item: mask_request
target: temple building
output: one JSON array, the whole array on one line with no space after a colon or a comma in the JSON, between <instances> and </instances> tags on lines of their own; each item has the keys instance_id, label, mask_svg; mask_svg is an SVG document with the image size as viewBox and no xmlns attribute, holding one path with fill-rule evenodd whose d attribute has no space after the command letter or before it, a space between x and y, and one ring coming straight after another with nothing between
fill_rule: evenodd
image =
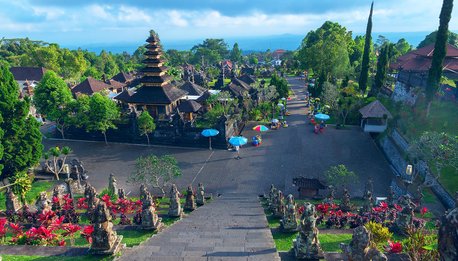
<instances>
[{"instance_id":1,"label":"temple building","mask_svg":"<svg viewBox=\"0 0 458 261\"><path fill-rule=\"evenodd\" d=\"M147 110L152 117L163 119L172 114L173 114L176 108L179 104L179 100L186 96L186 92L178 88L170 83L170 77L166 75L167 69L163 64L162 53L159 37L152 31L149 37L146 41L149 44L145 45L147 50L144 54L145 58L142 62L146 65L140 71L143 75L140 81L141 86L135 90L125 90L114 98L126 104L135 111L142 111Z\"/></svg>"}]
</instances>

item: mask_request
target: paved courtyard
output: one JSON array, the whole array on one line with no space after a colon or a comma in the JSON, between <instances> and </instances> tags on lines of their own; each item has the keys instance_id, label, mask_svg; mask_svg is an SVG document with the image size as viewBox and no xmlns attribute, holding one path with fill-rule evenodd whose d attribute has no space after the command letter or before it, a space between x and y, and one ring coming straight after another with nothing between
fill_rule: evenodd
<instances>
[{"instance_id":1,"label":"paved courtyard","mask_svg":"<svg viewBox=\"0 0 458 261\"><path fill-rule=\"evenodd\" d=\"M152 153L160 155L169 154L176 156L184 175L175 181L181 190L191 183L196 186L198 182L204 183L208 193L255 193L260 194L266 192L272 183L285 192L297 194L296 188L292 186L292 178L297 176L312 177L321 177L324 171L334 165L343 164L360 176L360 182L351 185L351 195L361 195L365 183L370 176L374 179L375 196L385 195L391 179L391 171L387 162L384 157L368 134L364 133L357 127L341 130L337 130L331 126L327 128L324 134L317 135L313 133L312 128L306 121L303 97L303 82L298 78L288 78L291 86L297 97L288 103L288 110L293 114L287 117L289 127L263 133L263 143L261 147L244 146L240 151L242 159L238 160L234 159L234 152L225 150L214 150L174 148L120 144L108 144L93 142L44 140L46 146L66 145L71 147L75 155L83 161L90 176L90 182L99 190L107 186L109 173L113 173L117 176L119 186L134 194L138 193L138 186L126 183L127 178L134 168L135 158ZM248 126L243 133L244 137L250 138L256 134Z\"/></svg>"}]
</instances>

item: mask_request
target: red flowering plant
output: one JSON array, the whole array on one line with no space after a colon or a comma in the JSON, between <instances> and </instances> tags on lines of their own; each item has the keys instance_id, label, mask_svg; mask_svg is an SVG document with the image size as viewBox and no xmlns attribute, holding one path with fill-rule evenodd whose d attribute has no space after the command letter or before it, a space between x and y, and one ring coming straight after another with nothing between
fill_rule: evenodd
<instances>
[{"instance_id":1,"label":"red flowering plant","mask_svg":"<svg viewBox=\"0 0 458 261\"><path fill-rule=\"evenodd\" d=\"M393 254L401 253L403 249L402 243L399 240L398 242L394 241L388 240L388 244L385 248L386 251L390 253L395 253Z\"/></svg>"},{"instance_id":2,"label":"red flowering plant","mask_svg":"<svg viewBox=\"0 0 458 261\"><path fill-rule=\"evenodd\" d=\"M57 217L55 212L51 210L43 210L42 213L38 214L38 221L41 225L46 227L50 226L54 219Z\"/></svg>"},{"instance_id":3,"label":"red flowering plant","mask_svg":"<svg viewBox=\"0 0 458 261\"><path fill-rule=\"evenodd\" d=\"M424 216L428 211L429 210L425 207L422 207L420 211L421 215Z\"/></svg>"},{"instance_id":4,"label":"red flowering plant","mask_svg":"<svg viewBox=\"0 0 458 261\"><path fill-rule=\"evenodd\" d=\"M325 203L323 204L318 204L316 207L316 208L318 211L319 212L323 215L329 214L328 213L328 209L329 211L330 205Z\"/></svg>"},{"instance_id":5,"label":"red flowering plant","mask_svg":"<svg viewBox=\"0 0 458 261\"><path fill-rule=\"evenodd\" d=\"M81 236L87 240L87 242L91 244L92 242L92 234L94 231L94 226L92 225L88 225L83 228L81 233L80 234Z\"/></svg>"},{"instance_id":6,"label":"red flowering plant","mask_svg":"<svg viewBox=\"0 0 458 261\"><path fill-rule=\"evenodd\" d=\"M66 237L69 236L70 238L71 246L74 246L75 240L74 242L74 237L75 233L81 230L81 227L79 225L73 224L68 224L63 227L65 231L62 235Z\"/></svg>"},{"instance_id":7,"label":"red flowering plant","mask_svg":"<svg viewBox=\"0 0 458 261\"><path fill-rule=\"evenodd\" d=\"M80 209L86 209L88 208L87 199L85 197L81 197L83 198L78 199L77 204L77 208Z\"/></svg>"},{"instance_id":8,"label":"red flowering plant","mask_svg":"<svg viewBox=\"0 0 458 261\"><path fill-rule=\"evenodd\" d=\"M304 206L301 206L297 208L297 211L299 215L303 215L302 214L304 211Z\"/></svg>"},{"instance_id":9,"label":"red flowering plant","mask_svg":"<svg viewBox=\"0 0 458 261\"><path fill-rule=\"evenodd\" d=\"M6 235L7 229L7 219L5 218L0 218L0 237L2 241L3 241Z\"/></svg>"}]
</instances>

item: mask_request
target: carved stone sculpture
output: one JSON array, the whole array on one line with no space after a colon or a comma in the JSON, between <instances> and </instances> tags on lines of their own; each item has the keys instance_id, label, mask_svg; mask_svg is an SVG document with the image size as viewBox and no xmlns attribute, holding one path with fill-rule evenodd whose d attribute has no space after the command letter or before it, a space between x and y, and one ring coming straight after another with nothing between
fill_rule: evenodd
<instances>
[{"instance_id":1,"label":"carved stone sculpture","mask_svg":"<svg viewBox=\"0 0 458 261\"><path fill-rule=\"evenodd\" d=\"M41 213L45 210L49 210L51 206L51 201L49 200L47 195L46 192L41 192L39 197L36 201L35 205L38 213Z\"/></svg>"},{"instance_id":2,"label":"carved stone sculpture","mask_svg":"<svg viewBox=\"0 0 458 261\"><path fill-rule=\"evenodd\" d=\"M118 191L117 186L117 181L113 173L110 173L109 179L108 190L110 195L116 195L117 191Z\"/></svg>"},{"instance_id":3,"label":"carved stone sculpture","mask_svg":"<svg viewBox=\"0 0 458 261\"><path fill-rule=\"evenodd\" d=\"M10 188L8 188L6 192L6 209L7 213L15 213L20 210L21 206L17 196L16 196Z\"/></svg>"},{"instance_id":4,"label":"carved stone sculpture","mask_svg":"<svg viewBox=\"0 0 458 261\"><path fill-rule=\"evenodd\" d=\"M180 194L175 184L172 184L170 192L170 202L168 214L171 217L181 217L182 215L182 210L179 195Z\"/></svg>"},{"instance_id":5,"label":"carved stone sculpture","mask_svg":"<svg viewBox=\"0 0 458 261\"><path fill-rule=\"evenodd\" d=\"M349 194L347 189L344 189L342 200L340 206L340 208L341 210L346 212L351 211L350 194Z\"/></svg>"},{"instance_id":6,"label":"carved stone sculpture","mask_svg":"<svg viewBox=\"0 0 458 261\"><path fill-rule=\"evenodd\" d=\"M273 215L280 218L283 217L285 211L284 196L282 192L283 191L278 190L274 202Z\"/></svg>"},{"instance_id":7,"label":"carved stone sculpture","mask_svg":"<svg viewBox=\"0 0 458 261\"><path fill-rule=\"evenodd\" d=\"M144 200L145 196L146 198L147 190L146 185L142 184L141 183L140 190L140 200Z\"/></svg>"},{"instance_id":8,"label":"carved stone sculpture","mask_svg":"<svg viewBox=\"0 0 458 261\"><path fill-rule=\"evenodd\" d=\"M332 204L334 202L335 196L335 190L334 185L333 187L332 185L328 187L329 193L326 199L325 198L325 203Z\"/></svg>"},{"instance_id":9,"label":"carved stone sculpture","mask_svg":"<svg viewBox=\"0 0 458 261\"><path fill-rule=\"evenodd\" d=\"M297 219L296 204L295 204L293 195L289 194L287 198L287 203L285 209L285 211L283 217L280 221L280 229L286 232L292 232L297 231L298 227Z\"/></svg>"},{"instance_id":10,"label":"carved stone sculpture","mask_svg":"<svg viewBox=\"0 0 458 261\"><path fill-rule=\"evenodd\" d=\"M60 189L59 185L55 185L57 186L54 186L53 190L52 205L52 209L53 211L57 211L61 210L62 204L63 204L62 197L61 189Z\"/></svg>"},{"instance_id":11,"label":"carved stone sculpture","mask_svg":"<svg viewBox=\"0 0 458 261\"><path fill-rule=\"evenodd\" d=\"M118 198L120 199L124 199L126 198L124 189L123 188L119 188L117 194L118 192Z\"/></svg>"},{"instance_id":12,"label":"carved stone sculpture","mask_svg":"<svg viewBox=\"0 0 458 261\"><path fill-rule=\"evenodd\" d=\"M402 209L401 211L397 213L396 219L395 221L394 228L399 234L408 235L408 231L413 225L414 209L415 211L416 206L411 200L409 195L404 195L400 197L399 202Z\"/></svg>"},{"instance_id":13,"label":"carved stone sculpture","mask_svg":"<svg viewBox=\"0 0 458 261\"><path fill-rule=\"evenodd\" d=\"M371 244L370 239L370 233L363 225L354 229L352 239L349 245L341 244L340 246L345 256L347 256L348 260L361 261L371 260L374 261L386 261L387 257L382 253L375 248L370 247Z\"/></svg>"},{"instance_id":14,"label":"carved stone sculpture","mask_svg":"<svg viewBox=\"0 0 458 261\"><path fill-rule=\"evenodd\" d=\"M374 204L374 200L372 196L372 192L369 190L367 190L364 196L364 201L362 206L360 210L362 214L363 213L366 212L370 212Z\"/></svg>"},{"instance_id":15,"label":"carved stone sculpture","mask_svg":"<svg viewBox=\"0 0 458 261\"><path fill-rule=\"evenodd\" d=\"M395 201L395 194L394 190L392 186L389 187L389 192L387 198L387 203L389 207L394 207Z\"/></svg>"},{"instance_id":16,"label":"carved stone sculpture","mask_svg":"<svg viewBox=\"0 0 458 261\"><path fill-rule=\"evenodd\" d=\"M272 184L270 188L269 193L268 200L269 204L272 204L273 201L275 196L276 196L276 189L273 184Z\"/></svg>"},{"instance_id":17,"label":"carved stone sculpture","mask_svg":"<svg viewBox=\"0 0 458 261\"><path fill-rule=\"evenodd\" d=\"M202 183L199 183L198 186L196 197L196 204L199 206L201 206L205 204L205 194L204 187Z\"/></svg>"},{"instance_id":18,"label":"carved stone sculpture","mask_svg":"<svg viewBox=\"0 0 458 261\"><path fill-rule=\"evenodd\" d=\"M440 255L440 260L443 261L455 260L458 256L458 204L456 204L456 207L448 213L444 215L441 219L441 224L439 229L438 240L438 248ZM456 200L458 203L458 191L456 194Z\"/></svg>"},{"instance_id":19,"label":"carved stone sculpture","mask_svg":"<svg viewBox=\"0 0 458 261\"><path fill-rule=\"evenodd\" d=\"M88 207L87 209L87 213L90 214L94 211L97 205L98 201L96 189L92 186L88 184L87 183L84 193Z\"/></svg>"},{"instance_id":20,"label":"carved stone sculpture","mask_svg":"<svg viewBox=\"0 0 458 261\"><path fill-rule=\"evenodd\" d=\"M148 191L146 191L146 195L142 201L142 209L141 218L142 216L141 223L142 229L153 230L159 230L162 226L161 220L157 215L152 196L151 195Z\"/></svg>"},{"instance_id":21,"label":"carved stone sculpture","mask_svg":"<svg viewBox=\"0 0 458 261\"><path fill-rule=\"evenodd\" d=\"M113 255L120 251L122 247L121 244L122 236L118 236L114 230L113 232L113 224L111 220L111 216L108 209L106 205L102 200L97 205L97 206L92 216L92 222L94 225L94 230L92 234L92 242L90 252L94 254L101 254L105 255L109 254Z\"/></svg>"},{"instance_id":22,"label":"carved stone sculpture","mask_svg":"<svg viewBox=\"0 0 458 261\"><path fill-rule=\"evenodd\" d=\"M320 244L318 237L319 232L316 226L317 217L314 205L307 202L308 203L304 203L304 211L301 216L299 228L299 233L296 238L293 242L294 251L296 259L305 260L318 260L323 258L323 253L321 249Z\"/></svg>"},{"instance_id":23,"label":"carved stone sculpture","mask_svg":"<svg viewBox=\"0 0 458 261\"><path fill-rule=\"evenodd\" d=\"M196 209L196 204L193 191L191 186L188 186L186 194L186 199L184 207L184 210L188 211L192 211Z\"/></svg>"}]
</instances>

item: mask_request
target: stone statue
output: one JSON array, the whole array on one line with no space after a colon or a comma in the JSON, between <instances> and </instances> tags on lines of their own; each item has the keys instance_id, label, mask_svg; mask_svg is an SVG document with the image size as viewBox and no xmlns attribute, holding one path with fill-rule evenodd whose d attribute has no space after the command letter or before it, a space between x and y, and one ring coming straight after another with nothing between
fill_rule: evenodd
<instances>
[{"instance_id":1,"label":"stone statue","mask_svg":"<svg viewBox=\"0 0 458 261\"><path fill-rule=\"evenodd\" d=\"M188 211L192 211L196 209L196 204L193 191L192 188L191 184L190 186L188 186L186 194L186 199L184 207L184 210Z\"/></svg>"},{"instance_id":2,"label":"stone statue","mask_svg":"<svg viewBox=\"0 0 458 261\"><path fill-rule=\"evenodd\" d=\"M370 191L372 195L373 191L373 181L371 177L370 176L365 186L365 191L367 191L365 192Z\"/></svg>"},{"instance_id":3,"label":"stone statue","mask_svg":"<svg viewBox=\"0 0 458 261\"><path fill-rule=\"evenodd\" d=\"M415 211L416 206L411 200L409 195L402 195L399 199L400 206L402 207L402 210L399 212L397 214L394 226L394 229L400 234L404 235L408 235L408 229L412 227L413 225L414 209Z\"/></svg>"},{"instance_id":4,"label":"stone statue","mask_svg":"<svg viewBox=\"0 0 458 261\"><path fill-rule=\"evenodd\" d=\"M340 246L345 256L347 256L348 260L363 261L367 260L378 261L383 261L388 260L386 256L375 248L370 247L371 244L370 239L370 233L363 225L354 229L352 239L349 245L341 243Z\"/></svg>"},{"instance_id":5,"label":"stone statue","mask_svg":"<svg viewBox=\"0 0 458 261\"><path fill-rule=\"evenodd\" d=\"M91 214L92 211L94 211L97 205L98 201L96 189L92 186L88 184L86 184L84 195L85 195L86 201L88 206L87 211L88 214Z\"/></svg>"},{"instance_id":6,"label":"stone statue","mask_svg":"<svg viewBox=\"0 0 458 261\"><path fill-rule=\"evenodd\" d=\"M121 245L122 236L118 236L114 230L113 232L113 224L111 221L111 216L108 209L106 205L102 200L97 205L97 206L92 216L92 222L94 225L94 230L92 234L92 243L90 248L90 252L94 254L101 254L105 255L110 254L112 255L115 254L122 248Z\"/></svg>"},{"instance_id":7,"label":"stone statue","mask_svg":"<svg viewBox=\"0 0 458 261\"><path fill-rule=\"evenodd\" d=\"M329 193L326 199L325 198L325 203L332 204L334 202L335 196L335 190L334 186L331 185L327 188L329 189Z\"/></svg>"},{"instance_id":8,"label":"stone statue","mask_svg":"<svg viewBox=\"0 0 458 261\"><path fill-rule=\"evenodd\" d=\"M295 204L293 195L289 194L287 198L287 203L285 209L284 215L280 221L280 229L286 232L292 232L297 231L298 227L297 219L296 204Z\"/></svg>"},{"instance_id":9,"label":"stone statue","mask_svg":"<svg viewBox=\"0 0 458 261\"><path fill-rule=\"evenodd\" d=\"M142 184L141 183L140 190L140 200L142 200L146 197L147 191L146 185Z\"/></svg>"},{"instance_id":10,"label":"stone statue","mask_svg":"<svg viewBox=\"0 0 458 261\"><path fill-rule=\"evenodd\" d=\"M113 173L110 173L109 180L108 190L110 195L116 195L117 191L118 191L117 188L117 181Z\"/></svg>"},{"instance_id":11,"label":"stone statue","mask_svg":"<svg viewBox=\"0 0 458 261\"><path fill-rule=\"evenodd\" d=\"M35 205L37 210L37 213L41 213L45 210L49 210L50 208L51 203L47 196L46 192L41 192L39 197L36 201Z\"/></svg>"},{"instance_id":12,"label":"stone statue","mask_svg":"<svg viewBox=\"0 0 458 261\"><path fill-rule=\"evenodd\" d=\"M121 199L125 199L126 197L125 192L123 188L119 188L118 191L118 198Z\"/></svg>"},{"instance_id":13,"label":"stone statue","mask_svg":"<svg viewBox=\"0 0 458 261\"><path fill-rule=\"evenodd\" d=\"M281 190L278 190L277 192L277 196L276 196L274 208L273 215L280 218L283 217L285 211L284 196Z\"/></svg>"},{"instance_id":14,"label":"stone statue","mask_svg":"<svg viewBox=\"0 0 458 261\"><path fill-rule=\"evenodd\" d=\"M441 261L455 260L458 256L458 204L456 204L455 208L441 218L441 224L439 229L438 240L438 248L440 256ZM456 194L456 200L458 203L458 191Z\"/></svg>"},{"instance_id":15,"label":"stone statue","mask_svg":"<svg viewBox=\"0 0 458 261\"><path fill-rule=\"evenodd\" d=\"M275 196L276 196L277 190L274 186L273 183L270 188L268 200L269 204L272 204L273 201Z\"/></svg>"},{"instance_id":16,"label":"stone statue","mask_svg":"<svg viewBox=\"0 0 458 261\"><path fill-rule=\"evenodd\" d=\"M370 212L374 204L374 200L372 196L372 192L369 190L367 190L364 196L364 201L362 206L360 210L361 213Z\"/></svg>"},{"instance_id":17,"label":"stone statue","mask_svg":"<svg viewBox=\"0 0 458 261\"><path fill-rule=\"evenodd\" d=\"M387 203L389 207L394 207L395 201L395 194L394 190L392 186L389 187L389 192L387 198Z\"/></svg>"},{"instance_id":18,"label":"stone statue","mask_svg":"<svg viewBox=\"0 0 458 261\"><path fill-rule=\"evenodd\" d=\"M420 208L422 204L422 202L424 195L422 191L422 187L420 184L417 188L416 203L418 208Z\"/></svg>"},{"instance_id":19,"label":"stone statue","mask_svg":"<svg viewBox=\"0 0 458 261\"><path fill-rule=\"evenodd\" d=\"M55 185L57 186L54 186L53 190L52 205L52 209L53 211L57 211L61 210L62 204L63 204L62 199L61 189L60 189L59 185Z\"/></svg>"},{"instance_id":20,"label":"stone statue","mask_svg":"<svg viewBox=\"0 0 458 261\"><path fill-rule=\"evenodd\" d=\"M196 202L198 206L201 206L205 204L205 196L204 187L202 183L199 183L198 186L196 197Z\"/></svg>"},{"instance_id":21,"label":"stone statue","mask_svg":"<svg viewBox=\"0 0 458 261\"><path fill-rule=\"evenodd\" d=\"M168 214L171 217L181 217L182 215L182 210L179 196L180 194L175 184L172 184L170 192L170 202Z\"/></svg>"},{"instance_id":22,"label":"stone statue","mask_svg":"<svg viewBox=\"0 0 458 261\"><path fill-rule=\"evenodd\" d=\"M162 226L161 220L157 215L152 196L151 195L148 191L146 191L146 195L142 201L142 209L141 218L142 216L141 223L142 229L153 230L159 230Z\"/></svg>"},{"instance_id":23,"label":"stone statue","mask_svg":"<svg viewBox=\"0 0 458 261\"><path fill-rule=\"evenodd\" d=\"M16 213L20 210L21 206L17 196L16 196L10 188L8 188L6 192L6 209L7 213Z\"/></svg>"},{"instance_id":24,"label":"stone statue","mask_svg":"<svg viewBox=\"0 0 458 261\"><path fill-rule=\"evenodd\" d=\"M342 200L340 206L340 208L341 210L346 212L351 211L350 196L348 191L345 187L343 194Z\"/></svg>"},{"instance_id":25,"label":"stone statue","mask_svg":"<svg viewBox=\"0 0 458 261\"><path fill-rule=\"evenodd\" d=\"M296 238L293 242L293 246L296 259L318 260L323 258L323 253L321 249L320 244L318 237L319 232L316 226L317 217L314 205L307 202L308 203L304 203L304 211L300 219L299 232Z\"/></svg>"}]
</instances>

